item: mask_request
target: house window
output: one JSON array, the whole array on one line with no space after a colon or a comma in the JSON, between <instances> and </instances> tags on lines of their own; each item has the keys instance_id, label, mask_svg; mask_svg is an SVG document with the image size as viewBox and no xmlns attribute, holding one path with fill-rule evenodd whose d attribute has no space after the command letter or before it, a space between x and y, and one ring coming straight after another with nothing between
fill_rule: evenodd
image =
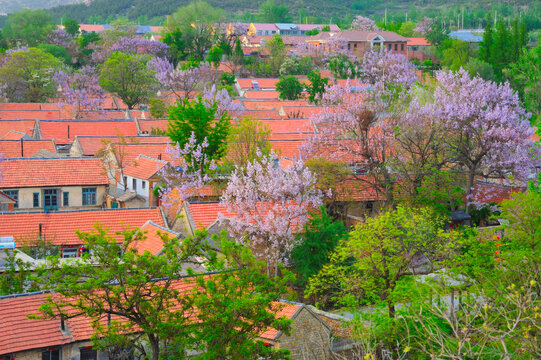
<instances>
[{"instance_id":1,"label":"house window","mask_svg":"<svg viewBox=\"0 0 541 360\"><path fill-rule=\"evenodd\" d=\"M60 360L60 350L55 348L50 348L45 351L42 352L42 360Z\"/></svg>"},{"instance_id":2,"label":"house window","mask_svg":"<svg viewBox=\"0 0 541 360\"><path fill-rule=\"evenodd\" d=\"M33 207L35 208L39 207L39 192L34 192L33 195Z\"/></svg>"},{"instance_id":3,"label":"house window","mask_svg":"<svg viewBox=\"0 0 541 360\"><path fill-rule=\"evenodd\" d=\"M146 185L146 183L147 182L143 181L141 183L141 188L144 189L145 189Z\"/></svg>"},{"instance_id":4,"label":"house window","mask_svg":"<svg viewBox=\"0 0 541 360\"><path fill-rule=\"evenodd\" d=\"M44 200L43 201L44 207L46 211L53 210L57 210L59 205L59 193L58 189L45 189L43 192L43 196Z\"/></svg>"},{"instance_id":5,"label":"house window","mask_svg":"<svg viewBox=\"0 0 541 360\"><path fill-rule=\"evenodd\" d=\"M69 205L69 192L63 192L63 205L64 207L68 207Z\"/></svg>"},{"instance_id":6,"label":"house window","mask_svg":"<svg viewBox=\"0 0 541 360\"><path fill-rule=\"evenodd\" d=\"M134 191L137 189L137 179L132 179L132 187Z\"/></svg>"},{"instance_id":7,"label":"house window","mask_svg":"<svg viewBox=\"0 0 541 360\"><path fill-rule=\"evenodd\" d=\"M404 44L401 44L401 51L404 51Z\"/></svg>"},{"instance_id":8,"label":"house window","mask_svg":"<svg viewBox=\"0 0 541 360\"><path fill-rule=\"evenodd\" d=\"M123 183L122 185L127 187L128 181L127 176L123 176Z\"/></svg>"},{"instance_id":9,"label":"house window","mask_svg":"<svg viewBox=\"0 0 541 360\"><path fill-rule=\"evenodd\" d=\"M388 50L391 51L392 49L392 45L390 44L388 44Z\"/></svg>"},{"instance_id":10,"label":"house window","mask_svg":"<svg viewBox=\"0 0 541 360\"><path fill-rule=\"evenodd\" d=\"M88 348L81 348L80 351L80 360L97 360L97 351L90 347Z\"/></svg>"},{"instance_id":11,"label":"house window","mask_svg":"<svg viewBox=\"0 0 541 360\"><path fill-rule=\"evenodd\" d=\"M17 190L4 190L3 192L8 196L15 200L14 208L18 208L19 206L18 201L18 197L19 191Z\"/></svg>"},{"instance_id":12,"label":"house window","mask_svg":"<svg viewBox=\"0 0 541 360\"><path fill-rule=\"evenodd\" d=\"M394 50L397 51L398 49L398 44L394 44Z\"/></svg>"},{"instance_id":13,"label":"house window","mask_svg":"<svg viewBox=\"0 0 541 360\"><path fill-rule=\"evenodd\" d=\"M94 188L83 188L82 191L82 205L96 205L97 199L97 190L94 186Z\"/></svg>"},{"instance_id":14,"label":"house window","mask_svg":"<svg viewBox=\"0 0 541 360\"><path fill-rule=\"evenodd\" d=\"M351 44L348 43L348 50L352 49L351 48Z\"/></svg>"},{"instance_id":15,"label":"house window","mask_svg":"<svg viewBox=\"0 0 541 360\"><path fill-rule=\"evenodd\" d=\"M63 247L61 253L61 257L64 258L77 258L78 256L78 248L74 247Z\"/></svg>"},{"instance_id":16,"label":"house window","mask_svg":"<svg viewBox=\"0 0 541 360\"><path fill-rule=\"evenodd\" d=\"M354 49L357 49L357 43L354 44Z\"/></svg>"}]
</instances>

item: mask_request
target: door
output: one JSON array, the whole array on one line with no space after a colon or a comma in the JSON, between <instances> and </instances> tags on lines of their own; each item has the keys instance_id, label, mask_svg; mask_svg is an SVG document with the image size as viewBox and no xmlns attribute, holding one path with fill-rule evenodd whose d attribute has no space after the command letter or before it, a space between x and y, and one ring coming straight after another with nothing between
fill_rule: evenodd
<instances>
[{"instance_id":1,"label":"door","mask_svg":"<svg viewBox=\"0 0 541 360\"><path fill-rule=\"evenodd\" d=\"M54 210L58 210L58 189L45 189L44 192L44 209L47 211Z\"/></svg>"}]
</instances>

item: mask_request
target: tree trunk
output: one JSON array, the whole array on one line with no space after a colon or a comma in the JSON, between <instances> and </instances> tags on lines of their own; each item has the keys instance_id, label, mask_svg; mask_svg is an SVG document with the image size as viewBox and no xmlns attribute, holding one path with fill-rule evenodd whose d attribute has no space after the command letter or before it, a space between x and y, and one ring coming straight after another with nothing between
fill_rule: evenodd
<instances>
[{"instance_id":1,"label":"tree trunk","mask_svg":"<svg viewBox=\"0 0 541 360\"><path fill-rule=\"evenodd\" d=\"M390 300L387 300L388 312L390 318L393 319L395 318L395 307L394 303Z\"/></svg>"},{"instance_id":2,"label":"tree trunk","mask_svg":"<svg viewBox=\"0 0 541 360\"><path fill-rule=\"evenodd\" d=\"M467 200L466 213L470 215L471 209L471 197L473 193L473 189L475 177L475 171L472 169L468 175L468 187L466 193L466 202Z\"/></svg>"},{"instance_id":3,"label":"tree trunk","mask_svg":"<svg viewBox=\"0 0 541 360\"><path fill-rule=\"evenodd\" d=\"M158 338L152 334L149 334L148 337L151 347L152 351L152 359L155 360L159 360L160 351L159 338Z\"/></svg>"}]
</instances>

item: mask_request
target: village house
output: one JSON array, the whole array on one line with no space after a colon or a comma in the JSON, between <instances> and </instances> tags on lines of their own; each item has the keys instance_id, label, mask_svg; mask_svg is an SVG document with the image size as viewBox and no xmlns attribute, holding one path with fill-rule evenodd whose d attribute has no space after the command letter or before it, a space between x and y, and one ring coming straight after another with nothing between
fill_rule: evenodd
<instances>
[{"instance_id":1,"label":"village house","mask_svg":"<svg viewBox=\"0 0 541 360\"><path fill-rule=\"evenodd\" d=\"M0 179L0 190L16 201L14 208L18 210L40 210L51 211L73 209L81 209L101 207L104 202L109 182L104 172L102 159L84 158L52 158L48 159L26 158L16 158L14 159L5 159L2 163L2 171L3 175Z\"/></svg>"},{"instance_id":2,"label":"village house","mask_svg":"<svg viewBox=\"0 0 541 360\"><path fill-rule=\"evenodd\" d=\"M247 34L251 36L258 35L274 35L276 34L290 36L305 36L307 32L316 29L321 32L323 28L328 27L330 32L335 33L340 31L339 27L334 24L304 24L282 23L251 23L248 27Z\"/></svg>"},{"instance_id":3,"label":"village house","mask_svg":"<svg viewBox=\"0 0 541 360\"><path fill-rule=\"evenodd\" d=\"M0 359L19 360L42 359L53 360L89 360L108 359L108 353L94 348L90 339L93 334L93 330L90 319L82 315L63 320L59 318L49 319L28 319L27 314L39 314L39 306L45 302L48 296L61 296L56 294L47 292L20 294L0 297L0 323L5 325L9 324L9 330L0 337ZM331 327L324 322L308 307L303 304L281 301L277 305L276 317L283 316L292 320L291 331L289 335L275 329L268 329L260 334L259 339L267 346L289 349L293 360L305 360L307 355L316 360L325 360L330 346ZM182 291L189 291L194 284L186 279L179 279L177 288ZM313 343L321 344L321 348L314 348Z\"/></svg>"}]
</instances>

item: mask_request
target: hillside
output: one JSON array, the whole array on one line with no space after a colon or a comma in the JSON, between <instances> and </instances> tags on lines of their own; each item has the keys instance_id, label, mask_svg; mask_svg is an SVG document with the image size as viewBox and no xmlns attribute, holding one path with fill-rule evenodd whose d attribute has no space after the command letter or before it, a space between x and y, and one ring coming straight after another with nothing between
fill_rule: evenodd
<instances>
[{"instance_id":1,"label":"hillside","mask_svg":"<svg viewBox=\"0 0 541 360\"><path fill-rule=\"evenodd\" d=\"M10 13L15 12L24 8L35 9L41 8L43 9L65 5L74 4L83 0L0 0L0 14Z\"/></svg>"},{"instance_id":2,"label":"hillside","mask_svg":"<svg viewBox=\"0 0 541 360\"><path fill-rule=\"evenodd\" d=\"M276 3L286 5L290 10L290 21L298 21L299 17L312 16L314 20L339 22L339 19L347 18L360 13L364 15L382 15L387 7L389 16L396 14L410 13L410 19L425 15L434 16L442 12L447 18L456 19L455 13L461 8L465 8L466 26L470 17L473 25L480 18L485 18L485 12L481 10L496 9L502 16L517 14L535 6L534 13L538 14L540 8L538 0L515 0L512 6L507 2L488 0L481 0L474 2L467 0L420 0L416 1L400 0L284 0L277 0ZM133 20L141 17L146 19L161 18L175 11L178 7L188 4L191 0L156 0L152 1L144 0L93 0L89 5L78 4L55 7L49 10L55 18L66 16L81 22L87 22L91 17L105 19L115 16L126 16ZM236 17L245 21L255 21L250 14L254 14L264 0L206 0L212 5L223 9ZM69 0L48 0L52 1L71 1ZM16 2L19 0L10 0Z\"/></svg>"}]
</instances>

